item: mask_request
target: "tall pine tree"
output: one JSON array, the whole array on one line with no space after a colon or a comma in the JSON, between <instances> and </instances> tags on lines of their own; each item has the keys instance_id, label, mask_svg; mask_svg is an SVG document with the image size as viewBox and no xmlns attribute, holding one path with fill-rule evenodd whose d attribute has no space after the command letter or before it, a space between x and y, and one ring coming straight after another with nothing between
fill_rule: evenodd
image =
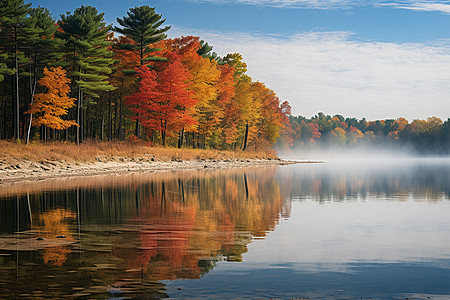
<instances>
[{"instance_id":1,"label":"tall pine tree","mask_svg":"<svg viewBox=\"0 0 450 300\"><path fill-rule=\"evenodd\" d=\"M109 83L107 75L111 73L111 67L115 61L111 57L114 55L108 50L108 46L111 42L107 40L107 35L110 28L104 22L103 13L99 13L93 6L82 6L70 14L62 15L59 24L62 30L57 32L57 36L64 41L64 51L66 58L69 62L70 75L73 79L76 85L77 95L77 123L81 126L77 128L76 140L78 144L83 141L84 122L83 113L83 109L87 108L88 101L99 97L99 93L103 91L110 91L115 88Z\"/></svg>"},{"instance_id":2,"label":"tall pine tree","mask_svg":"<svg viewBox=\"0 0 450 300\"><path fill-rule=\"evenodd\" d=\"M36 92L37 82L43 75L44 67L55 65L61 63L60 59L62 55L60 52L61 40L54 37L54 35L58 28L48 9L39 6L39 7L29 9L29 19L32 26L36 30L37 34L35 38L28 40L28 54L30 58L29 69L29 83L30 105L33 105L34 96ZM29 114L28 127L26 138L26 143L28 144L30 136L33 114Z\"/></svg>"},{"instance_id":3,"label":"tall pine tree","mask_svg":"<svg viewBox=\"0 0 450 300\"><path fill-rule=\"evenodd\" d=\"M152 56L151 53L160 50L150 46L166 38L166 32L170 29L170 25L163 28L161 27L165 21L160 14L155 13L155 9L146 5L146 6L131 8L123 18L117 18L117 21L121 27L114 27L114 31L115 31L127 37L131 42L127 44L116 45L121 48L132 52L139 55L140 62L140 66L145 65L152 61L164 60L166 59L156 56ZM139 114L136 119L136 129L135 133L138 138L139 134Z\"/></svg>"},{"instance_id":4,"label":"tall pine tree","mask_svg":"<svg viewBox=\"0 0 450 300\"><path fill-rule=\"evenodd\" d=\"M15 139L20 139L20 105L19 82L20 74L19 65L26 62L23 50L27 41L35 38L37 33L32 25L29 21L28 15L31 4L25 4L23 0L0 0L0 22L1 26L0 35L2 51L8 55L8 61L10 65L2 68L4 73L12 73L6 69L14 70L12 101L13 113L13 135Z\"/></svg>"}]
</instances>

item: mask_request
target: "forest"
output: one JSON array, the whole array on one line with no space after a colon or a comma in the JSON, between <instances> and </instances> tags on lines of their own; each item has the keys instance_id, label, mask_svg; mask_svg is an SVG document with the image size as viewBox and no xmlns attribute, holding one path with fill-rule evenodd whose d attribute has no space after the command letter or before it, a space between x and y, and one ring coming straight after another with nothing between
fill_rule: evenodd
<instances>
[{"instance_id":1,"label":"forest","mask_svg":"<svg viewBox=\"0 0 450 300\"><path fill-rule=\"evenodd\" d=\"M114 140L142 140L154 145L197 148L222 149L270 148L289 126L290 107L287 101L282 102L273 91L260 82L254 80L246 74L247 67L240 53L229 53L222 58L212 51L213 47L198 37L191 36L169 39L166 34L170 29L155 8L146 5L132 8L122 17L117 18L117 26L107 25L104 20L104 15L92 6L82 6L55 19L47 8L39 7L35 8L21 0L0 0L0 138L27 144L31 141L63 141L79 144L89 140L109 141Z\"/></svg>"},{"instance_id":2,"label":"forest","mask_svg":"<svg viewBox=\"0 0 450 300\"><path fill-rule=\"evenodd\" d=\"M363 144L374 145L411 146L418 152L448 153L450 141L450 119L444 122L436 117L410 121L403 118L370 121L337 115L332 116L319 113L310 119L300 116L292 116L289 102L280 100L274 91L246 74L247 66L240 53L229 53L222 57L213 52L213 47L199 37L189 36L170 39L166 36L171 26L164 26L165 20L154 8L146 5L129 9L123 17L117 17L117 26L106 25L103 14L92 6L82 6L55 19L46 7L35 8L21 0L0 0L0 138L27 144L31 141L61 141L79 144L88 141L144 141L151 145L185 148L218 149L224 150L269 149L273 147L288 149L325 146L352 147Z\"/></svg>"},{"instance_id":3,"label":"forest","mask_svg":"<svg viewBox=\"0 0 450 300\"><path fill-rule=\"evenodd\" d=\"M352 118L339 115L330 116L323 113L320 113L309 119L302 116L289 116L290 126L287 133L282 139L287 138L289 139L278 143L280 147L297 149L299 148L322 147L354 148L360 146L381 146L385 148L398 149L407 149L418 154L450 154L450 118L444 122L439 118L435 117L430 117L425 120L415 119L410 122L404 118L391 119L368 121L364 118L360 119Z\"/></svg>"}]
</instances>

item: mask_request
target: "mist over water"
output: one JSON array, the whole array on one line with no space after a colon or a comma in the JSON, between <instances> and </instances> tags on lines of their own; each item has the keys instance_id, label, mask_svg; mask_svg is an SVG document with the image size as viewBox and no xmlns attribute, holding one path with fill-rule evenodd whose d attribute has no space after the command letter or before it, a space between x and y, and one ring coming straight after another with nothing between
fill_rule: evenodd
<instances>
[{"instance_id":1,"label":"mist over water","mask_svg":"<svg viewBox=\"0 0 450 300\"><path fill-rule=\"evenodd\" d=\"M375 146L367 145L359 145L356 147L348 148L331 146L305 147L289 150L279 150L278 153L282 159L297 161L318 161L333 164L352 165L352 167L360 165L369 165L373 166L391 164L401 164L403 165L420 163L427 164L450 164L450 156L437 154L423 154L419 153L410 147Z\"/></svg>"},{"instance_id":2,"label":"mist over water","mask_svg":"<svg viewBox=\"0 0 450 300\"><path fill-rule=\"evenodd\" d=\"M372 200L401 199L413 199L423 201L438 201L450 198L450 158L433 156L421 157L411 154L391 152L382 149L381 151L368 151L348 150L301 153L300 155L290 155L288 159L301 161L316 161L322 163L293 165L291 169L293 183L293 195L300 198L311 198L320 201Z\"/></svg>"}]
</instances>

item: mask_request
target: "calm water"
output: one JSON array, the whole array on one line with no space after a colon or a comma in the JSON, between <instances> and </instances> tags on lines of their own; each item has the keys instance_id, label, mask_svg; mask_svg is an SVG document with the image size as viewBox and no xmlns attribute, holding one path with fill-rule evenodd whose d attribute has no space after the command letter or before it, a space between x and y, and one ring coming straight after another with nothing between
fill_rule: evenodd
<instances>
[{"instance_id":1,"label":"calm water","mask_svg":"<svg viewBox=\"0 0 450 300\"><path fill-rule=\"evenodd\" d=\"M262 168L74 179L0 188L0 298L59 298L76 297L88 299L223 298L397 299L450 299L450 160L429 159L425 160L365 161L347 161Z\"/></svg>"}]
</instances>

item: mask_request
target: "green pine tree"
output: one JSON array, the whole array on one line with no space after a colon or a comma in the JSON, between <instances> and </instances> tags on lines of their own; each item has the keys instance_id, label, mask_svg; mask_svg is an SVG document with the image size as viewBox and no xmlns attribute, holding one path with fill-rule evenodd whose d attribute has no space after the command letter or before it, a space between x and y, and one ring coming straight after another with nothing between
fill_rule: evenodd
<instances>
[{"instance_id":1,"label":"green pine tree","mask_svg":"<svg viewBox=\"0 0 450 300\"><path fill-rule=\"evenodd\" d=\"M131 8L123 18L117 18L117 21L121 27L114 27L114 31L122 34L134 42L133 44L123 44L117 45L119 48L133 52L139 56L140 60L140 65L142 66L153 61L165 60L166 59L156 56L151 56L150 53L161 50L150 46L168 37L164 34L170 29L171 26L161 27L165 21L160 14L155 13L155 8L152 8L146 5L146 6ZM138 138L139 136L139 118L136 121L136 129L135 133ZM130 75L134 71L128 72Z\"/></svg>"},{"instance_id":2,"label":"green pine tree","mask_svg":"<svg viewBox=\"0 0 450 300\"><path fill-rule=\"evenodd\" d=\"M1 48L1 52L8 55L9 66L3 66L3 73L9 74L13 70L14 79L13 80L13 135L15 139L20 139L20 106L19 83L20 73L19 66L29 61L25 56L23 51L27 40L34 39L37 33L30 22L28 15L31 4L25 4L23 0L0 0L0 23L1 28L0 32Z\"/></svg>"},{"instance_id":3,"label":"green pine tree","mask_svg":"<svg viewBox=\"0 0 450 300\"><path fill-rule=\"evenodd\" d=\"M5 75L12 75L16 72L14 71L16 70L8 68L7 64L4 62L7 58L7 55L3 53L4 54L0 54L0 82L1 82L5 79Z\"/></svg>"},{"instance_id":4,"label":"green pine tree","mask_svg":"<svg viewBox=\"0 0 450 300\"><path fill-rule=\"evenodd\" d=\"M36 8L30 8L29 13L29 21L31 25L35 30L36 33L35 38L27 40L28 51L30 59L28 75L29 75L30 106L33 102L34 96L36 92L37 82L43 75L44 67L53 66L61 63L61 51L60 53L61 40L55 37L54 36L58 28L48 9L39 6ZM26 143L28 144L31 130L31 126L33 115L29 114L28 127L26 139Z\"/></svg>"},{"instance_id":5,"label":"green pine tree","mask_svg":"<svg viewBox=\"0 0 450 300\"><path fill-rule=\"evenodd\" d=\"M214 60L220 65L226 64L225 63L221 57L216 54L218 53L211 51L213 50L213 46L209 45L208 43L203 40L201 40L200 43L200 48L197 52L200 56L204 57L208 57L210 60Z\"/></svg>"},{"instance_id":6,"label":"green pine tree","mask_svg":"<svg viewBox=\"0 0 450 300\"><path fill-rule=\"evenodd\" d=\"M61 19L59 22L62 32L57 31L57 37L61 38L64 42L63 50L68 66L70 73L76 86L77 96L77 123L81 126L77 128L76 140L78 144L83 141L84 122L82 109L87 108L89 103L94 104L93 99L98 98L100 92L110 91L115 88L108 82L108 76L111 72L111 68L114 62L112 52L107 49L111 42L107 40L110 27L104 23L104 13L99 13L93 6L82 6L76 10L71 14L61 15Z\"/></svg>"}]
</instances>

